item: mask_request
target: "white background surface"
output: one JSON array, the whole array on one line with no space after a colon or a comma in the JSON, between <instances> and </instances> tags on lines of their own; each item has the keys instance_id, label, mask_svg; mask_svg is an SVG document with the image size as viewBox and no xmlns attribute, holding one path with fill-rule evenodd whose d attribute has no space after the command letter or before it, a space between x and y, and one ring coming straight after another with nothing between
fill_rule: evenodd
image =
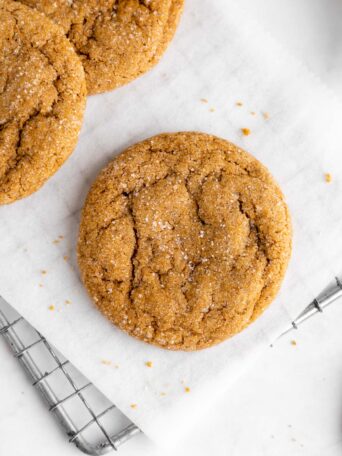
<instances>
[{"instance_id":1,"label":"white background surface","mask_svg":"<svg viewBox=\"0 0 342 456\"><path fill-rule=\"evenodd\" d=\"M209 420L205 420L175 452L180 455L191 454L204 455L210 452L217 455L317 455L334 456L342 453L342 348L340 331L342 312L342 306L339 302L328 313L305 325L300 332L278 343L253 370L246 375L213 409ZM342 97L342 55L341 6L337 0L252 0L240 0L241 4L248 7L268 29ZM59 431L23 375L15 360L10 357L2 341L0 347L1 370L0 380L0 455L12 456L31 455L68 455L78 454L74 448L67 445L65 437ZM148 455L159 454L141 437L122 448L121 455ZM289 343L292 338L297 340L296 348Z\"/></svg>"}]
</instances>

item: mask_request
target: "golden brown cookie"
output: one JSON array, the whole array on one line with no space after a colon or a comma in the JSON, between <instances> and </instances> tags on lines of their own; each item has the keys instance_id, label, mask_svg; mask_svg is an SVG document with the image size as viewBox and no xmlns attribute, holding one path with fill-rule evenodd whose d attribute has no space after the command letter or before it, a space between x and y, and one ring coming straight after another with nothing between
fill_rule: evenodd
<instances>
[{"instance_id":1,"label":"golden brown cookie","mask_svg":"<svg viewBox=\"0 0 342 456\"><path fill-rule=\"evenodd\" d=\"M196 350L214 345L239 332L260 315L276 296L285 273L291 251L291 226L289 212L280 189L266 168L252 156L225 140L201 133L190 132L156 136L131 147L116 158L102 171L90 190L83 210L78 249L80 269L85 286L101 312L118 327L141 340L172 350Z\"/></svg>"},{"instance_id":2,"label":"golden brown cookie","mask_svg":"<svg viewBox=\"0 0 342 456\"><path fill-rule=\"evenodd\" d=\"M0 204L6 204L27 196L40 188L50 176L54 174L72 152L76 144L82 121L86 97L85 77L82 65L72 46L65 37L62 30L42 14L16 2L0 0L0 186Z\"/></svg>"},{"instance_id":3,"label":"golden brown cookie","mask_svg":"<svg viewBox=\"0 0 342 456\"><path fill-rule=\"evenodd\" d=\"M141 75L158 62L174 34L182 11L184 0L34 0L19 0L22 2L43 12L61 26L69 39L73 44L81 59L85 69L88 93L93 94L111 90L127 83Z\"/></svg>"}]
</instances>

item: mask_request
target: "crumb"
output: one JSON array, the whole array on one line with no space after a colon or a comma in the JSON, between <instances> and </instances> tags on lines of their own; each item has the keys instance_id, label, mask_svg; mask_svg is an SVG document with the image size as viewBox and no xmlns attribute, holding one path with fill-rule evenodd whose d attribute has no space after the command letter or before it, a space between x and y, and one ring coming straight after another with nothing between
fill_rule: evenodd
<instances>
[{"instance_id":1,"label":"crumb","mask_svg":"<svg viewBox=\"0 0 342 456\"><path fill-rule=\"evenodd\" d=\"M249 136L251 132L251 130L247 128L241 128L241 131L244 136Z\"/></svg>"},{"instance_id":2,"label":"crumb","mask_svg":"<svg viewBox=\"0 0 342 456\"><path fill-rule=\"evenodd\" d=\"M101 362L101 364L106 365L108 366L112 364L110 360L108 360L102 359Z\"/></svg>"},{"instance_id":3,"label":"crumb","mask_svg":"<svg viewBox=\"0 0 342 456\"><path fill-rule=\"evenodd\" d=\"M187 394L188 393L190 392L190 388L189 387L185 387L184 390Z\"/></svg>"},{"instance_id":4,"label":"crumb","mask_svg":"<svg viewBox=\"0 0 342 456\"><path fill-rule=\"evenodd\" d=\"M47 271L45 270L41 270L41 274L44 275L48 274L47 273Z\"/></svg>"},{"instance_id":5,"label":"crumb","mask_svg":"<svg viewBox=\"0 0 342 456\"><path fill-rule=\"evenodd\" d=\"M137 404L134 403L129 406L133 409L136 409L137 408Z\"/></svg>"},{"instance_id":6,"label":"crumb","mask_svg":"<svg viewBox=\"0 0 342 456\"><path fill-rule=\"evenodd\" d=\"M58 237L61 241L62 239L63 241L64 237L63 235L59 235Z\"/></svg>"},{"instance_id":7,"label":"crumb","mask_svg":"<svg viewBox=\"0 0 342 456\"><path fill-rule=\"evenodd\" d=\"M43 284L39 283L38 285L41 289L43 286Z\"/></svg>"},{"instance_id":8,"label":"crumb","mask_svg":"<svg viewBox=\"0 0 342 456\"><path fill-rule=\"evenodd\" d=\"M250 111L250 114L253 116L257 115L256 114L256 112L252 111Z\"/></svg>"},{"instance_id":9,"label":"crumb","mask_svg":"<svg viewBox=\"0 0 342 456\"><path fill-rule=\"evenodd\" d=\"M116 364L115 363L114 368L118 369L120 367L118 366L120 365Z\"/></svg>"},{"instance_id":10,"label":"crumb","mask_svg":"<svg viewBox=\"0 0 342 456\"><path fill-rule=\"evenodd\" d=\"M63 257L64 261L68 262L67 261L69 260L69 256L68 255L64 255Z\"/></svg>"},{"instance_id":11,"label":"crumb","mask_svg":"<svg viewBox=\"0 0 342 456\"><path fill-rule=\"evenodd\" d=\"M153 367L153 365L152 361L147 361L146 363L145 361L145 366L151 368Z\"/></svg>"},{"instance_id":12,"label":"crumb","mask_svg":"<svg viewBox=\"0 0 342 456\"><path fill-rule=\"evenodd\" d=\"M297 344L298 343L294 340L291 340L291 344L292 346L296 346Z\"/></svg>"},{"instance_id":13,"label":"crumb","mask_svg":"<svg viewBox=\"0 0 342 456\"><path fill-rule=\"evenodd\" d=\"M66 301L65 299L65 304L71 304L71 301L67 299Z\"/></svg>"},{"instance_id":14,"label":"crumb","mask_svg":"<svg viewBox=\"0 0 342 456\"><path fill-rule=\"evenodd\" d=\"M270 118L269 113L265 112L262 112L262 115L265 120L268 120Z\"/></svg>"},{"instance_id":15,"label":"crumb","mask_svg":"<svg viewBox=\"0 0 342 456\"><path fill-rule=\"evenodd\" d=\"M241 101L237 101L239 102L236 102L236 106L241 107L243 106L243 103Z\"/></svg>"},{"instance_id":16,"label":"crumb","mask_svg":"<svg viewBox=\"0 0 342 456\"><path fill-rule=\"evenodd\" d=\"M161 397L165 397L166 395L166 393L165 392L161 392L160 395Z\"/></svg>"},{"instance_id":17,"label":"crumb","mask_svg":"<svg viewBox=\"0 0 342 456\"><path fill-rule=\"evenodd\" d=\"M217 110L214 108L210 108L209 110L210 112L214 112Z\"/></svg>"},{"instance_id":18,"label":"crumb","mask_svg":"<svg viewBox=\"0 0 342 456\"><path fill-rule=\"evenodd\" d=\"M58 239L56 239L51 242L56 245L57 244L59 244L60 240Z\"/></svg>"},{"instance_id":19,"label":"crumb","mask_svg":"<svg viewBox=\"0 0 342 456\"><path fill-rule=\"evenodd\" d=\"M55 306L53 305L51 305L47 308L51 311L54 311L55 310Z\"/></svg>"},{"instance_id":20,"label":"crumb","mask_svg":"<svg viewBox=\"0 0 342 456\"><path fill-rule=\"evenodd\" d=\"M208 102L209 101L205 98L201 98L200 101L203 103L207 104Z\"/></svg>"},{"instance_id":21,"label":"crumb","mask_svg":"<svg viewBox=\"0 0 342 456\"><path fill-rule=\"evenodd\" d=\"M325 180L327 183L331 183L332 179L332 175L329 173L325 173Z\"/></svg>"}]
</instances>

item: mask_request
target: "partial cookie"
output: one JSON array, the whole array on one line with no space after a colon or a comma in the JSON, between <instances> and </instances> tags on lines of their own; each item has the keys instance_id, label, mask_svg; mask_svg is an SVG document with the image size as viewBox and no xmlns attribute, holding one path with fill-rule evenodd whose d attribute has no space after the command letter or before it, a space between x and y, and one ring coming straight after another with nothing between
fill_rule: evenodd
<instances>
[{"instance_id":1,"label":"partial cookie","mask_svg":"<svg viewBox=\"0 0 342 456\"><path fill-rule=\"evenodd\" d=\"M0 204L6 204L27 196L40 188L50 176L55 173L71 153L76 145L85 107L86 89L83 67L72 46L65 37L61 29L42 14L16 2L0 0L0 178Z\"/></svg>"},{"instance_id":2,"label":"partial cookie","mask_svg":"<svg viewBox=\"0 0 342 456\"><path fill-rule=\"evenodd\" d=\"M43 12L61 26L69 39L73 44L81 59L85 69L88 93L93 94L108 91L123 85L143 74L158 62L174 34L182 11L184 0L36 0L19 0L22 2Z\"/></svg>"},{"instance_id":3,"label":"partial cookie","mask_svg":"<svg viewBox=\"0 0 342 456\"><path fill-rule=\"evenodd\" d=\"M241 331L261 314L276 296L285 273L291 252L291 226L289 212L280 189L266 168L252 156L225 140L201 133L179 133L156 136L129 148L109 164L100 174L90 190L83 211L78 248L79 264L85 286L101 312L118 327L141 340L172 350L196 350L214 345Z\"/></svg>"}]
</instances>

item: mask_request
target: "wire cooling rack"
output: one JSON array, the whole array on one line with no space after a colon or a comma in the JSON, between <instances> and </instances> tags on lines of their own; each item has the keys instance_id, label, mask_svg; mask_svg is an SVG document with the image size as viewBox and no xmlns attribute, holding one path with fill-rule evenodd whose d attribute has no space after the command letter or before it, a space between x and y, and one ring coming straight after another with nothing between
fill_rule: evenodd
<instances>
[{"instance_id":1,"label":"wire cooling rack","mask_svg":"<svg viewBox=\"0 0 342 456\"><path fill-rule=\"evenodd\" d=\"M49 409L57 418L69 437L69 441L75 444L82 451L87 454L96 456L104 454L114 450L140 432L139 428L123 414L78 370L34 328L7 303L4 299L0 297L0 332L5 338L13 351L16 358L20 361L33 383L47 402ZM320 296L313 300L291 324L281 337L290 331L295 330L307 319L318 313L342 296L342 284L336 277L336 283L325 290Z\"/></svg>"},{"instance_id":2,"label":"wire cooling rack","mask_svg":"<svg viewBox=\"0 0 342 456\"><path fill-rule=\"evenodd\" d=\"M28 374L34 386L41 394L47 403L50 411L54 414L68 435L69 441L75 444L82 451L87 454L96 456L105 454L116 449L141 431L124 415L71 363L34 328L7 303L4 299L0 297L0 333L4 336L14 353Z\"/></svg>"}]
</instances>

